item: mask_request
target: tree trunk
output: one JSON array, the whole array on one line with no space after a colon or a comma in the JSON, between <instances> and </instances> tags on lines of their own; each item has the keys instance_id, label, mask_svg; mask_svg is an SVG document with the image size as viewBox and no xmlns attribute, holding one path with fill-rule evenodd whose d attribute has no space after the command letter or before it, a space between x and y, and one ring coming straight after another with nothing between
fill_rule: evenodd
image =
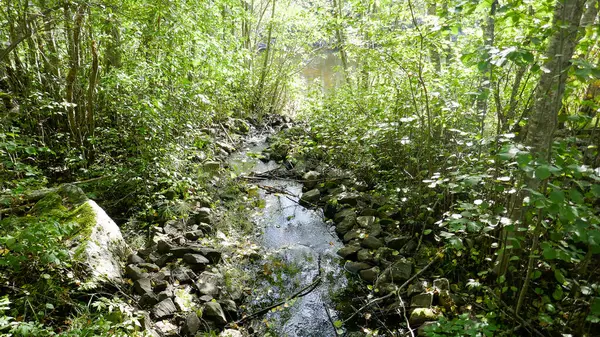
<instances>
[{"instance_id":1,"label":"tree trunk","mask_svg":"<svg viewBox=\"0 0 600 337\"><path fill-rule=\"evenodd\" d=\"M547 71L542 73L534 99L534 103L528 124L528 131L523 145L529 148L534 160L538 163L549 162L553 138L553 134L556 127L558 114L562 106L562 100L565 89L566 77L575 48L581 36L579 32L580 20L582 16L585 0L572 0L564 1L558 0L554 12L553 26L555 30L550 40L545 56L546 61L543 68ZM505 230L503 248L497 259L496 273L501 275L506 273L509 259L514 250L506 246L518 245L518 239L524 239L527 232L515 230L509 231ZM515 229L526 229L522 221L524 211L523 206L523 200L528 194L524 188L514 197L513 210L511 216ZM541 181L534 177L526 177L522 180L526 188L532 190L538 190L540 185Z\"/></svg>"}]
</instances>

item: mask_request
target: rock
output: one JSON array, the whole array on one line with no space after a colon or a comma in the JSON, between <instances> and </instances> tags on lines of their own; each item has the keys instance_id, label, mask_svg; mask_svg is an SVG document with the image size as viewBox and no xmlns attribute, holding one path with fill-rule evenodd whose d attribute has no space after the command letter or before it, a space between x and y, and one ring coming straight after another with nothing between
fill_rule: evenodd
<instances>
[{"instance_id":1,"label":"rock","mask_svg":"<svg viewBox=\"0 0 600 337\"><path fill-rule=\"evenodd\" d=\"M449 290L450 288L450 287L448 279L444 278L439 278L441 279L436 279L433 281L433 285L436 289L441 290Z\"/></svg>"},{"instance_id":2,"label":"rock","mask_svg":"<svg viewBox=\"0 0 600 337\"><path fill-rule=\"evenodd\" d=\"M227 143L223 142L216 142L216 146L217 145L224 150L229 154L230 154L236 151L235 147Z\"/></svg>"},{"instance_id":3,"label":"rock","mask_svg":"<svg viewBox=\"0 0 600 337\"><path fill-rule=\"evenodd\" d=\"M337 255L341 257L346 260L352 260L356 259L357 252L361 250L361 246L349 245L344 247L337 251Z\"/></svg>"},{"instance_id":4,"label":"rock","mask_svg":"<svg viewBox=\"0 0 600 337\"><path fill-rule=\"evenodd\" d=\"M250 125L245 121L241 119L235 119L233 125L237 130L239 132L242 134L246 134L248 133L250 129Z\"/></svg>"},{"instance_id":5,"label":"rock","mask_svg":"<svg viewBox=\"0 0 600 337\"><path fill-rule=\"evenodd\" d=\"M168 235L175 236L179 234L184 228L184 222L180 220L168 220L163 227L163 229L164 233Z\"/></svg>"},{"instance_id":6,"label":"rock","mask_svg":"<svg viewBox=\"0 0 600 337\"><path fill-rule=\"evenodd\" d=\"M194 241L203 236L203 234L204 234L202 230L196 230L192 231L189 231L184 234L185 238L191 241Z\"/></svg>"},{"instance_id":7,"label":"rock","mask_svg":"<svg viewBox=\"0 0 600 337\"><path fill-rule=\"evenodd\" d=\"M373 255L372 255L368 249L361 249L357 254L357 259L359 262L363 262L371 264L375 264L375 260Z\"/></svg>"},{"instance_id":8,"label":"rock","mask_svg":"<svg viewBox=\"0 0 600 337\"><path fill-rule=\"evenodd\" d=\"M162 335L162 336L169 337L174 337L178 336L177 329L178 331L178 327L174 324L168 321L160 321L155 323L155 325Z\"/></svg>"},{"instance_id":9,"label":"rock","mask_svg":"<svg viewBox=\"0 0 600 337\"><path fill-rule=\"evenodd\" d=\"M175 305L179 311L184 312L192 311L194 304L194 300L196 296L192 294L192 290L191 286L187 286L184 288L175 290L174 293L173 301Z\"/></svg>"},{"instance_id":10,"label":"rock","mask_svg":"<svg viewBox=\"0 0 600 337\"><path fill-rule=\"evenodd\" d=\"M166 290L162 291L158 294L158 298L159 302L169 298L173 298L174 296L172 288L169 288L169 286Z\"/></svg>"},{"instance_id":11,"label":"rock","mask_svg":"<svg viewBox=\"0 0 600 337\"><path fill-rule=\"evenodd\" d=\"M180 283L183 284L191 281L193 272L188 268L183 266L179 266L172 271L172 277Z\"/></svg>"},{"instance_id":12,"label":"rock","mask_svg":"<svg viewBox=\"0 0 600 337\"><path fill-rule=\"evenodd\" d=\"M153 293L146 293L141 296L139 303L140 306L144 308L148 308L153 306L157 304L159 301L159 296Z\"/></svg>"},{"instance_id":13,"label":"rock","mask_svg":"<svg viewBox=\"0 0 600 337\"><path fill-rule=\"evenodd\" d=\"M361 234L364 234L359 231L360 230L354 229L345 234L342 239L343 239L344 242L349 242L356 239L360 238Z\"/></svg>"},{"instance_id":14,"label":"rock","mask_svg":"<svg viewBox=\"0 0 600 337\"><path fill-rule=\"evenodd\" d=\"M157 272L161 269L155 264L149 263L139 263L137 267L145 269L150 272Z\"/></svg>"},{"instance_id":15,"label":"rock","mask_svg":"<svg viewBox=\"0 0 600 337\"><path fill-rule=\"evenodd\" d=\"M408 280L412 274L413 264L406 259L402 259L394 263L383 272L381 280L386 283L396 283Z\"/></svg>"},{"instance_id":16,"label":"rock","mask_svg":"<svg viewBox=\"0 0 600 337\"><path fill-rule=\"evenodd\" d=\"M338 206L327 202L324 208L324 213L325 217L330 218L328 219L333 219L338 210Z\"/></svg>"},{"instance_id":17,"label":"rock","mask_svg":"<svg viewBox=\"0 0 600 337\"><path fill-rule=\"evenodd\" d=\"M356 206L358 202L359 195L357 193L347 192L343 192L337 196L338 203L341 204L347 204L351 206Z\"/></svg>"},{"instance_id":18,"label":"rock","mask_svg":"<svg viewBox=\"0 0 600 337\"><path fill-rule=\"evenodd\" d=\"M126 276L130 278L131 280L136 281L143 278L148 278L149 274L144 272L142 269L137 266L133 264L129 264L126 268Z\"/></svg>"},{"instance_id":19,"label":"rock","mask_svg":"<svg viewBox=\"0 0 600 337\"><path fill-rule=\"evenodd\" d=\"M406 255L410 255L414 254L418 245L417 241L414 239L410 239L406 244L400 251L401 254Z\"/></svg>"},{"instance_id":20,"label":"rock","mask_svg":"<svg viewBox=\"0 0 600 337\"><path fill-rule=\"evenodd\" d=\"M305 206L309 206L318 202L320 197L320 193L318 189L314 189L307 192L303 193L301 197L299 202L300 204Z\"/></svg>"},{"instance_id":21,"label":"rock","mask_svg":"<svg viewBox=\"0 0 600 337\"><path fill-rule=\"evenodd\" d=\"M386 240L386 246L392 249L399 251L403 248L405 244L409 241L411 237L409 236L401 236L399 237L392 237Z\"/></svg>"},{"instance_id":22,"label":"rock","mask_svg":"<svg viewBox=\"0 0 600 337\"><path fill-rule=\"evenodd\" d=\"M219 337L243 337L242 333L240 331L231 329L225 329L224 331L219 334Z\"/></svg>"},{"instance_id":23,"label":"rock","mask_svg":"<svg viewBox=\"0 0 600 337\"><path fill-rule=\"evenodd\" d=\"M170 298L166 298L168 299L163 300L153 307L152 312L152 314L156 320L161 320L168 317L172 316L177 310L174 303L173 302Z\"/></svg>"},{"instance_id":24,"label":"rock","mask_svg":"<svg viewBox=\"0 0 600 337\"><path fill-rule=\"evenodd\" d=\"M207 223L202 222L198 224L198 228L204 232L202 233L212 233L213 231L213 229L211 225Z\"/></svg>"},{"instance_id":25,"label":"rock","mask_svg":"<svg viewBox=\"0 0 600 337\"><path fill-rule=\"evenodd\" d=\"M375 223L376 219L374 216L360 216L356 218L356 221L360 227L368 229Z\"/></svg>"},{"instance_id":26,"label":"rock","mask_svg":"<svg viewBox=\"0 0 600 337\"><path fill-rule=\"evenodd\" d=\"M352 208L345 208L335 214L334 217L334 221L337 223L341 222L344 218L348 217L352 217L355 218L356 213L354 209Z\"/></svg>"},{"instance_id":27,"label":"rock","mask_svg":"<svg viewBox=\"0 0 600 337\"><path fill-rule=\"evenodd\" d=\"M216 302L206 302L203 307L203 318L206 318L207 320L211 320L220 325L225 325L227 322L227 320L220 304Z\"/></svg>"},{"instance_id":28,"label":"rock","mask_svg":"<svg viewBox=\"0 0 600 337\"><path fill-rule=\"evenodd\" d=\"M366 238L361 242L361 246L362 246L369 249L377 249L384 246L383 241L375 237L370 236Z\"/></svg>"},{"instance_id":29,"label":"rock","mask_svg":"<svg viewBox=\"0 0 600 337\"><path fill-rule=\"evenodd\" d=\"M431 321L429 322L424 322L418 329L418 336L427 336L427 332L426 331L428 327L432 327L439 324L437 323L439 322Z\"/></svg>"},{"instance_id":30,"label":"rock","mask_svg":"<svg viewBox=\"0 0 600 337\"><path fill-rule=\"evenodd\" d=\"M344 267L347 271L358 275L359 271L371 268L372 266L368 264L363 262L359 262L347 261L344 266Z\"/></svg>"},{"instance_id":31,"label":"rock","mask_svg":"<svg viewBox=\"0 0 600 337\"><path fill-rule=\"evenodd\" d=\"M450 294L449 290L440 290L438 294L439 304L444 307L445 311L451 312L453 308L457 306L457 304L455 301L455 295L454 297Z\"/></svg>"},{"instance_id":32,"label":"rock","mask_svg":"<svg viewBox=\"0 0 600 337\"><path fill-rule=\"evenodd\" d=\"M414 294L418 294L422 293L426 291L429 285L428 281L420 280L416 280L418 281L414 282L408 286L407 292L409 296L413 296Z\"/></svg>"},{"instance_id":33,"label":"rock","mask_svg":"<svg viewBox=\"0 0 600 337\"><path fill-rule=\"evenodd\" d=\"M214 264L218 264L221 260L222 255L221 251L211 248L200 248L200 253L207 258L210 262Z\"/></svg>"},{"instance_id":34,"label":"rock","mask_svg":"<svg viewBox=\"0 0 600 337\"><path fill-rule=\"evenodd\" d=\"M155 264L160 267L164 267L167 263L174 261L176 258L176 256L174 254L168 253L163 255L160 258L155 261Z\"/></svg>"},{"instance_id":35,"label":"rock","mask_svg":"<svg viewBox=\"0 0 600 337\"><path fill-rule=\"evenodd\" d=\"M142 295L153 292L152 287L151 280L147 278L141 278L143 279L139 279L134 282L134 288L136 292L140 295Z\"/></svg>"},{"instance_id":36,"label":"rock","mask_svg":"<svg viewBox=\"0 0 600 337\"><path fill-rule=\"evenodd\" d=\"M315 171L309 171L303 175L304 185L308 190L315 188L317 184L320 177L320 173Z\"/></svg>"},{"instance_id":37,"label":"rock","mask_svg":"<svg viewBox=\"0 0 600 337\"><path fill-rule=\"evenodd\" d=\"M216 161L207 161L202 165L204 170L207 172L217 172L221 167L221 166L220 162Z\"/></svg>"},{"instance_id":38,"label":"rock","mask_svg":"<svg viewBox=\"0 0 600 337\"><path fill-rule=\"evenodd\" d=\"M417 308L412 311L410 315L409 322L412 326L418 326L428 321L436 321L444 315L437 310L430 308Z\"/></svg>"},{"instance_id":39,"label":"rock","mask_svg":"<svg viewBox=\"0 0 600 337\"><path fill-rule=\"evenodd\" d=\"M202 303L209 302L213 300L213 297L209 295L203 295L199 297L199 301Z\"/></svg>"},{"instance_id":40,"label":"rock","mask_svg":"<svg viewBox=\"0 0 600 337\"><path fill-rule=\"evenodd\" d=\"M135 264L143 263L146 261L138 255L136 254L130 254L127 259L127 263L136 265Z\"/></svg>"},{"instance_id":41,"label":"rock","mask_svg":"<svg viewBox=\"0 0 600 337\"><path fill-rule=\"evenodd\" d=\"M164 254L169 252L173 247L171 244L163 240L159 240L157 244L157 249L159 253Z\"/></svg>"},{"instance_id":42,"label":"rock","mask_svg":"<svg viewBox=\"0 0 600 337\"><path fill-rule=\"evenodd\" d=\"M336 225L336 232L340 235L344 235L348 232L354 228L355 222L353 218L351 217L345 217L341 222Z\"/></svg>"},{"instance_id":43,"label":"rock","mask_svg":"<svg viewBox=\"0 0 600 337\"><path fill-rule=\"evenodd\" d=\"M212 213L211 209L207 207L202 207L195 211L194 218L196 220L196 224L205 223L210 224L211 222L210 217Z\"/></svg>"},{"instance_id":44,"label":"rock","mask_svg":"<svg viewBox=\"0 0 600 337\"><path fill-rule=\"evenodd\" d=\"M433 300L433 294L429 293L424 293L413 296L411 300L411 307L416 308L429 308L432 306Z\"/></svg>"},{"instance_id":45,"label":"rock","mask_svg":"<svg viewBox=\"0 0 600 337\"><path fill-rule=\"evenodd\" d=\"M380 224L378 223L374 223L368 230L368 235L371 237L379 237L382 233L382 228Z\"/></svg>"},{"instance_id":46,"label":"rock","mask_svg":"<svg viewBox=\"0 0 600 337\"><path fill-rule=\"evenodd\" d=\"M370 283L374 283L379 275L380 271L379 267L372 267L372 268L361 270L359 273L360 277L365 281Z\"/></svg>"},{"instance_id":47,"label":"rock","mask_svg":"<svg viewBox=\"0 0 600 337\"><path fill-rule=\"evenodd\" d=\"M157 280L154 282L154 286L153 288L155 292L160 292L165 290L168 288L169 284L166 280Z\"/></svg>"},{"instance_id":48,"label":"rock","mask_svg":"<svg viewBox=\"0 0 600 337\"><path fill-rule=\"evenodd\" d=\"M228 299L222 299L224 300L219 300L219 302L224 311L232 317L236 317L237 315L237 307L236 303L232 300Z\"/></svg>"},{"instance_id":49,"label":"rock","mask_svg":"<svg viewBox=\"0 0 600 337\"><path fill-rule=\"evenodd\" d=\"M184 255L183 256L183 261L193 267L201 266L205 266L211 262L203 256L199 254L194 254L188 253Z\"/></svg>"},{"instance_id":50,"label":"rock","mask_svg":"<svg viewBox=\"0 0 600 337\"><path fill-rule=\"evenodd\" d=\"M203 272L198 278L197 283L196 281L196 286L198 290L201 295L210 295L216 298L219 293L219 288L223 282L223 278L221 275L208 272Z\"/></svg>"},{"instance_id":51,"label":"rock","mask_svg":"<svg viewBox=\"0 0 600 337\"><path fill-rule=\"evenodd\" d=\"M196 332L200 329L201 322L196 313L194 312L190 312L185 317L182 329L182 333L186 336L195 336Z\"/></svg>"}]
</instances>

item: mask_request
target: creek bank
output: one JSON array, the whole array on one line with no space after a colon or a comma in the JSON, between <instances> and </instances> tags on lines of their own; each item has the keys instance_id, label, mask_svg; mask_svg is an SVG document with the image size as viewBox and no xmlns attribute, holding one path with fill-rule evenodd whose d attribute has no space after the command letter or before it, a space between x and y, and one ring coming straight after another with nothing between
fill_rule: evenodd
<instances>
[{"instance_id":1,"label":"creek bank","mask_svg":"<svg viewBox=\"0 0 600 337\"><path fill-rule=\"evenodd\" d=\"M439 252L437 242L404 224L407 215L402 213L402 209L377 193L376 189L356 179L352 173L329 167L320 162L313 162L291 152L292 148L289 144L290 134L298 131L289 130L274 140L271 147L265 150L265 157L280 159L292 177L303 184L303 193L299 200L300 204L313 209L322 209L326 219L334 225L335 232L344 245L337 250L350 281L345 297L340 298L338 309L343 313L345 327L358 336L362 327L384 327L389 332L394 329L399 333L407 333L407 329L419 329L419 335L425 335L424 328L433 324L445 314L454 315L465 302L457 293L460 288L454 283L451 291L449 280L439 277L440 273L433 268L425 273L419 274ZM382 298L375 309L366 304L374 299ZM375 315L379 316L377 320L371 318ZM363 295L356 297L357 292Z\"/></svg>"}]
</instances>

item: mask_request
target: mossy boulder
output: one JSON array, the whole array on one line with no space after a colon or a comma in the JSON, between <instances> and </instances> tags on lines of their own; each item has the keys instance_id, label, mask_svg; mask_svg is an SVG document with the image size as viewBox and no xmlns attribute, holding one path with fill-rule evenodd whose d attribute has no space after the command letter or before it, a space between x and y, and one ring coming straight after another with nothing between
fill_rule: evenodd
<instances>
[{"instance_id":1,"label":"mossy boulder","mask_svg":"<svg viewBox=\"0 0 600 337\"><path fill-rule=\"evenodd\" d=\"M117 225L96 202L87 198L84 192L74 185L66 184L49 193L34 205L30 213L34 217L50 217L59 222L61 227L68 229L69 234L64 241L65 245L70 249L72 259L86 267L86 275L97 281L105 280L118 282L122 280L121 266L120 262L126 260L129 250Z\"/></svg>"}]
</instances>

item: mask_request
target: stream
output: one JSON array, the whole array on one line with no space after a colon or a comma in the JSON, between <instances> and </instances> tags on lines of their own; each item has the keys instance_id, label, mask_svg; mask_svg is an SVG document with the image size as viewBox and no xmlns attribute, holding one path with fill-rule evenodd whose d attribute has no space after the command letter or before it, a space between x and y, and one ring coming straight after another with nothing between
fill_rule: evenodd
<instances>
[{"instance_id":1,"label":"stream","mask_svg":"<svg viewBox=\"0 0 600 337\"><path fill-rule=\"evenodd\" d=\"M252 217L257 233L256 241L262 248L264 256L253 268L255 283L247 305L255 311L286 299L301 290L308 287L304 294L272 310L253 324L258 335L269 336L307 337L312 336L336 336L333 322L338 320L332 295L345 287L347 282L339 258L336 253L343 245L336 235L333 226L324 222L321 210L312 210L304 208L297 203L302 192L302 183L285 179L270 179L257 182L259 188L257 197L261 199L261 207L257 208ZM239 174L252 172L259 173L277 168L278 164L272 161L264 163L254 158L253 153L259 153L267 147L266 136L259 136L247 142L248 146L231 157L229 165ZM314 283L318 284L314 288L310 286Z\"/></svg>"}]
</instances>

